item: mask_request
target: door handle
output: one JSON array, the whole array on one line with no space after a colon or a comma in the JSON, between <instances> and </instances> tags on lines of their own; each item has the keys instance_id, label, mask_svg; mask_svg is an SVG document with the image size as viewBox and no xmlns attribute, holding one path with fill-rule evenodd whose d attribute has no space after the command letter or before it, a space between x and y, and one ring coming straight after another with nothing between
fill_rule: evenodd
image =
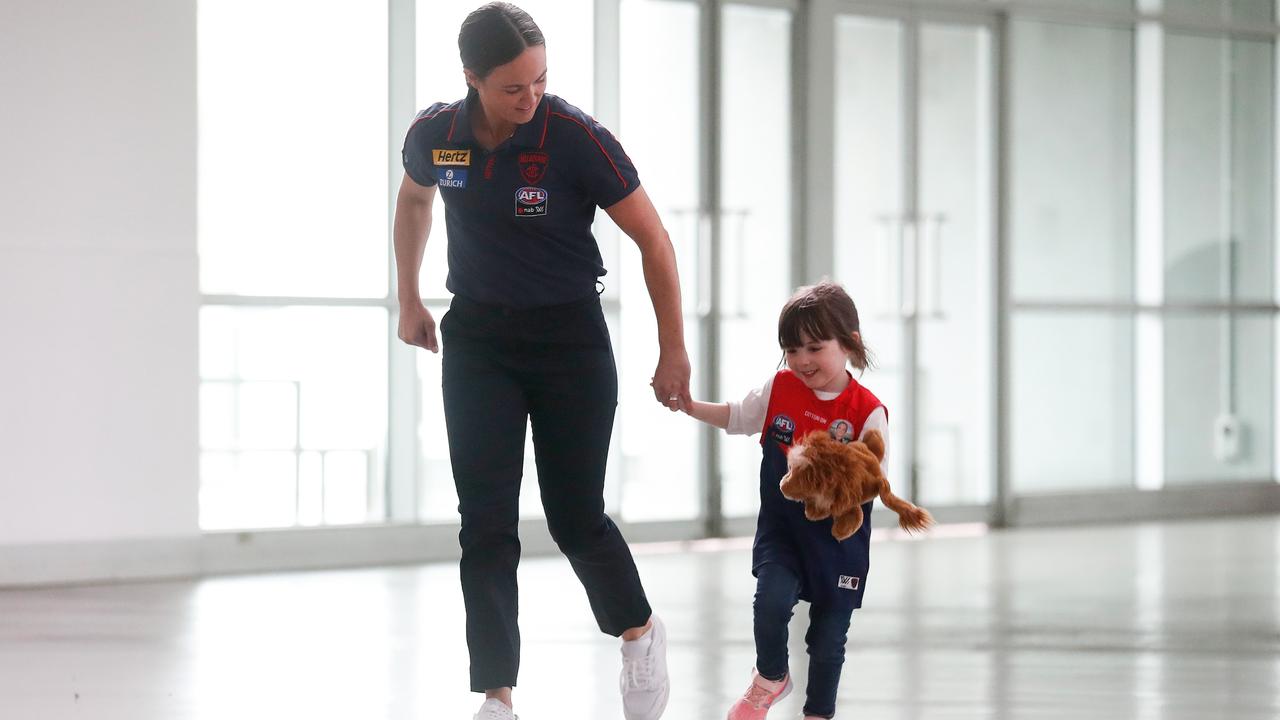
<instances>
[{"instance_id":1,"label":"door handle","mask_svg":"<svg viewBox=\"0 0 1280 720\"><path fill-rule=\"evenodd\" d=\"M877 313L877 318L898 320L919 319L941 320L946 318L942 308L942 267L943 231L947 218L943 213L908 215L887 214L876 217L882 239L876 257L876 273L883 280L877 305L888 310Z\"/></svg>"},{"instance_id":2,"label":"door handle","mask_svg":"<svg viewBox=\"0 0 1280 720\"><path fill-rule=\"evenodd\" d=\"M696 231L698 264L698 273L697 312L699 317L704 318L709 317L712 311L712 274L714 270L711 266L711 217L709 212L700 210L697 214L697 227Z\"/></svg>"},{"instance_id":3,"label":"door handle","mask_svg":"<svg viewBox=\"0 0 1280 720\"><path fill-rule=\"evenodd\" d=\"M925 232L921 233L921 261L917 275L921 287L920 304L923 317L933 320L945 320L945 314L942 307L942 287L943 265L942 259L943 243L943 230L947 222L947 216L942 213L920 215L919 221L925 226Z\"/></svg>"}]
</instances>

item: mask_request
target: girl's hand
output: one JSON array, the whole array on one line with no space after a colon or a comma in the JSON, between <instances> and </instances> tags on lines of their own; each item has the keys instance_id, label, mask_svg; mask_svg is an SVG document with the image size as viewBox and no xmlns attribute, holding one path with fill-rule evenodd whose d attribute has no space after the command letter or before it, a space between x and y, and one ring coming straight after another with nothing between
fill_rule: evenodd
<instances>
[{"instance_id":1,"label":"girl's hand","mask_svg":"<svg viewBox=\"0 0 1280 720\"><path fill-rule=\"evenodd\" d=\"M398 331L398 336L403 342L424 348L434 353L438 352L438 344L436 330L436 324L431 314L420 301L402 303Z\"/></svg>"},{"instance_id":2,"label":"girl's hand","mask_svg":"<svg viewBox=\"0 0 1280 720\"><path fill-rule=\"evenodd\" d=\"M692 403L690 388L691 365L686 352L682 349L678 351L660 353L658 365L651 383L656 400L674 412L690 407Z\"/></svg>"}]
</instances>

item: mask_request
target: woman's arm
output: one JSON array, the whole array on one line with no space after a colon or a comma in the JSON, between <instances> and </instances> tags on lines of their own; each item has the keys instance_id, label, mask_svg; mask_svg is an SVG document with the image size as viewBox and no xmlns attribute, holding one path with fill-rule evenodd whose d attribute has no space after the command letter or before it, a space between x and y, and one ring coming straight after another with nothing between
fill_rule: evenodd
<instances>
[{"instance_id":1,"label":"woman's arm","mask_svg":"<svg viewBox=\"0 0 1280 720\"><path fill-rule=\"evenodd\" d=\"M398 336L405 343L422 347L438 353L435 321L422 303L418 280L426 244L432 222L432 209L436 191L436 187L419 185L406 174L399 189L393 228L394 251L397 271L400 312Z\"/></svg>"},{"instance_id":2,"label":"woman's arm","mask_svg":"<svg viewBox=\"0 0 1280 720\"><path fill-rule=\"evenodd\" d=\"M689 390L691 368L684 341L680 286L674 251L669 236L644 188L639 186L625 198L606 209L611 218L636 244L641 252L644 277L654 308L658 327L660 354L652 384L656 399L673 410L691 406L693 402Z\"/></svg>"}]
</instances>

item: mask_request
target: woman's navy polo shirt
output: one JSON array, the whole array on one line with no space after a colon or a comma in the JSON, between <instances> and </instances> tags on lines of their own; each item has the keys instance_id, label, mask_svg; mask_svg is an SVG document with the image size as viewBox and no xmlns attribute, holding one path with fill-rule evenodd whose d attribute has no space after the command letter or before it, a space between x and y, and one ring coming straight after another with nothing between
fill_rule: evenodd
<instances>
[{"instance_id":1,"label":"woman's navy polo shirt","mask_svg":"<svg viewBox=\"0 0 1280 720\"><path fill-rule=\"evenodd\" d=\"M607 273L591 228L597 207L606 208L623 199L640 185L634 166L612 134L584 112L553 95L544 94L531 122L518 126L513 136L489 153L475 142L468 117L469 100L436 104L419 114L407 134L403 151L404 170L418 185L438 185L445 203L448 268L447 288L453 293L479 303L516 308L542 307L579 301L595 295L597 279Z\"/></svg>"}]
</instances>

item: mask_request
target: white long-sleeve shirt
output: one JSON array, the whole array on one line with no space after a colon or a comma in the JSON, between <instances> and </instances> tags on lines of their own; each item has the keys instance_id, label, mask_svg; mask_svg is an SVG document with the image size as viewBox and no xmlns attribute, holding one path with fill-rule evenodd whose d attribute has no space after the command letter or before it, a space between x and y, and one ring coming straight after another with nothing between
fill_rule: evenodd
<instances>
[{"instance_id":1,"label":"white long-sleeve shirt","mask_svg":"<svg viewBox=\"0 0 1280 720\"><path fill-rule=\"evenodd\" d=\"M773 381L772 376L763 386L752 390L739 402L730 401L726 403L729 407L730 415L726 430L727 434L753 435L762 431L766 419ZM877 407L864 421L858 440L863 440L871 430L879 431L884 441L885 453L880 463L883 474L888 478L889 436L887 422L887 413L883 407ZM827 401L839 396L839 392L813 391L820 400Z\"/></svg>"}]
</instances>

